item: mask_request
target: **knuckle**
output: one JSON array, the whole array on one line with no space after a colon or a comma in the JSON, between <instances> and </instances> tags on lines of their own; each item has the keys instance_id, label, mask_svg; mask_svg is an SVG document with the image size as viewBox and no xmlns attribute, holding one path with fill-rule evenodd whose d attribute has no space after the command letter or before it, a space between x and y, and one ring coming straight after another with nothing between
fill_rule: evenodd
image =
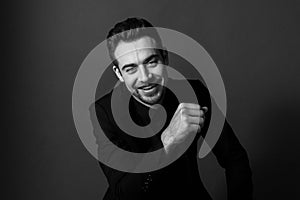
<instances>
[{"instance_id":1,"label":"knuckle","mask_svg":"<svg viewBox=\"0 0 300 200\"><path fill-rule=\"evenodd\" d=\"M184 128L185 126L185 128L189 126L189 124L187 118L184 118L183 123L182 124Z\"/></svg>"},{"instance_id":2,"label":"knuckle","mask_svg":"<svg viewBox=\"0 0 300 200\"><path fill-rule=\"evenodd\" d=\"M198 130L198 126L194 125L195 126L190 126L190 128L189 128L191 132L197 131Z\"/></svg>"},{"instance_id":3,"label":"knuckle","mask_svg":"<svg viewBox=\"0 0 300 200\"><path fill-rule=\"evenodd\" d=\"M200 117L199 120L200 125L201 124L204 123L204 118Z\"/></svg>"},{"instance_id":4,"label":"knuckle","mask_svg":"<svg viewBox=\"0 0 300 200\"><path fill-rule=\"evenodd\" d=\"M201 116L205 113L201 110L199 111L200 115Z\"/></svg>"},{"instance_id":5,"label":"knuckle","mask_svg":"<svg viewBox=\"0 0 300 200\"><path fill-rule=\"evenodd\" d=\"M185 104L184 103L180 103L178 107L180 109L184 108L185 106Z\"/></svg>"},{"instance_id":6,"label":"knuckle","mask_svg":"<svg viewBox=\"0 0 300 200\"><path fill-rule=\"evenodd\" d=\"M199 126L196 131L199 132L202 130L201 126L200 128Z\"/></svg>"},{"instance_id":7,"label":"knuckle","mask_svg":"<svg viewBox=\"0 0 300 200\"><path fill-rule=\"evenodd\" d=\"M187 116L186 115L182 115L182 118L181 118L184 123L185 121L185 124L188 120Z\"/></svg>"},{"instance_id":8,"label":"knuckle","mask_svg":"<svg viewBox=\"0 0 300 200\"><path fill-rule=\"evenodd\" d=\"M187 112L186 108L182 108L180 111L181 114L183 115L187 114Z\"/></svg>"}]
</instances>

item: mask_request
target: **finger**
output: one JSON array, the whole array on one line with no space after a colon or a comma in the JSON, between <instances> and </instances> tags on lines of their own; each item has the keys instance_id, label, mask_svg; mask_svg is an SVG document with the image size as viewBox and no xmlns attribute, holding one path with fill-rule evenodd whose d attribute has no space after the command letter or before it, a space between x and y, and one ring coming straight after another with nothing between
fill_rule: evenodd
<instances>
[{"instance_id":1,"label":"finger","mask_svg":"<svg viewBox=\"0 0 300 200\"><path fill-rule=\"evenodd\" d=\"M196 110L200 110L200 105L196 104L188 103L180 103L177 109L174 114L175 115L181 113L181 114L185 114L189 115L189 110ZM195 113L191 113L191 115L200 115L196 113L198 112L196 111Z\"/></svg>"},{"instance_id":2,"label":"finger","mask_svg":"<svg viewBox=\"0 0 300 200\"><path fill-rule=\"evenodd\" d=\"M200 109L200 105L199 104L189 103L180 103L178 107L178 109L186 108L189 109Z\"/></svg>"},{"instance_id":3,"label":"finger","mask_svg":"<svg viewBox=\"0 0 300 200\"><path fill-rule=\"evenodd\" d=\"M181 112L182 110L181 114L186 114L190 116L196 116L203 117L205 113L206 113L208 109L207 107L204 107L200 109L182 109Z\"/></svg>"},{"instance_id":4,"label":"finger","mask_svg":"<svg viewBox=\"0 0 300 200\"><path fill-rule=\"evenodd\" d=\"M189 116L199 117L203 115L205 113L201 110L199 109L185 109L184 113L182 114L187 114Z\"/></svg>"},{"instance_id":5,"label":"finger","mask_svg":"<svg viewBox=\"0 0 300 200\"><path fill-rule=\"evenodd\" d=\"M200 117L193 117L189 116L187 119L188 123L190 124L194 124L199 125L203 124L204 120L204 118Z\"/></svg>"},{"instance_id":6,"label":"finger","mask_svg":"<svg viewBox=\"0 0 300 200\"><path fill-rule=\"evenodd\" d=\"M205 114L208 110L208 107L203 107L202 106L201 111L202 109Z\"/></svg>"},{"instance_id":7,"label":"finger","mask_svg":"<svg viewBox=\"0 0 300 200\"><path fill-rule=\"evenodd\" d=\"M201 126L200 126L196 124L192 124L190 127L191 131L199 132L197 131L201 130Z\"/></svg>"}]
</instances>

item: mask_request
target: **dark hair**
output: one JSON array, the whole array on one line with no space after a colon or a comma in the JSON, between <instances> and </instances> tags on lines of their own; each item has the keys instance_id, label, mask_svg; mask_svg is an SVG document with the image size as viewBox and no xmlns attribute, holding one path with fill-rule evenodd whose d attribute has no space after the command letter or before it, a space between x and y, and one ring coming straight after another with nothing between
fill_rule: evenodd
<instances>
[{"instance_id":1,"label":"dark hair","mask_svg":"<svg viewBox=\"0 0 300 200\"><path fill-rule=\"evenodd\" d=\"M144 36L148 36L154 39L156 42L158 48L162 48L162 44L161 39L156 29L150 27L153 27L153 25L145 19L135 17L133 18L127 18L127 19L116 24L109 32L107 36L107 46L109 53L110 57L112 61L115 66L119 66L114 56L114 52L116 48L116 47L121 40L126 42L130 42L138 39Z\"/></svg>"}]
</instances>

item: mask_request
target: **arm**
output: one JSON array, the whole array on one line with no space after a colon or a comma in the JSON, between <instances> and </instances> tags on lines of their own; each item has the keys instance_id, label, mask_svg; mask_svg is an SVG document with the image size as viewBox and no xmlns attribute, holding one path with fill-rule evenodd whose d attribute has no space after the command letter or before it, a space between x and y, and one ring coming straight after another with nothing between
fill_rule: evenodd
<instances>
[{"instance_id":1,"label":"arm","mask_svg":"<svg viewBox=\"0 0 300 200\"><path fill-rule=\"evenodd\" d=\"M125 160L129 158L124 158L123 154L114 144L110 142L108 138L102 136L98 133L102 130L105 131L106 135L110 135L112 137L109 139L113 140L121 147L126 145L126 141L121 141L114 129L108 118L108 115L105 110L101 105L96 104L97 118L91 111L91 117L94 128L94 133L98 146L98 156L102 158L99 160L104 160L109 163L120 162L125 164L123 165L132 165L125 168L136 168L144 164L143 161L134 163L133 160L135 159ZM104 173L106 177L109 184L112 197L114 199L122 198L127 199L143 199L149 190L146 185L149 185L152 179L152 178L157 179L155 176L155 178L148 173L129 173L117 170L110 167L100 162L100 166ZM101 126L101 130L99 130L99 122Z\"/></svg>"},{"instance_id":2,"label":"arm","mask_svg":"<svg viewBox=\"0 0 300 200\"><path fill-rule=\"evenodd\" d=\"M205 112L209 109L206 107L201 107L200 105L192 103L180 103L175 112L168 127L164 130L161 136L161 140L164 146L165 153L169 155L173 150L178 148L183 147L184 141L189 137L197 133L201 132L201 129L204 124L204 116Z\"/></svg>"},{"instance_id":3,"label":"arm","mask_svg":"<svg viewBox=\"0 0 300 200\"><path fill-rule=\"evenodd\" d=\"M228 122L225 120L224 126L220 137L218 141L212 150L215 155L217 159L219 164L225 169L227 188L227 192L228 200L235 199L239 199L248 200L253 199L252 194L253 193L252 174L249 163L249 160L246 152L238 140Z\"/></svg>"},{"instance_id":4,"label":"arm","mask_svg":"<svg viewBox=\"0 0 300 200\"><path fill-rule=\"evenodd\" d=\"M240 143L234 133L233 130L228 122L225 117L224 126L220 136L216 144L212 150L217 159L219 164L225 169L226 180L227 184L227 192L228 200L237 199L249 200L252 199L253 188L252 181L252 173L250 168L249 161L247 154L245 150ZM209 90L199 81L193 84L195 91L199 91L198 93L198 97L202 104L209 107L208 111L206 114L206 118L201 135L204 139L210 123L211 111L211 102Z\"/></svg>"}]
</instances>

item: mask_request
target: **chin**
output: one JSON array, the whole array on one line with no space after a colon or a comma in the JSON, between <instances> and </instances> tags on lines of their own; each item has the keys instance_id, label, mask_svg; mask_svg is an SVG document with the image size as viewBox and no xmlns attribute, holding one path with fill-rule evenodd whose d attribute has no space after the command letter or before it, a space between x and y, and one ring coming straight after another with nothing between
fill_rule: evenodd
<instances>
[{"instance_id":1,"label":"chin","mask_svg":"<svg viewBox=\"0 0 300 200\"><path fill-rule=\"evenodd\" d=\"M145 92L141 91L139 91L139 89L134 90L132 93L134 96L144 103L148 104L153 105L159 102L162 96L162 95L164 88L164 87L160 85L161 86L156 87L156 91L154 93L146 94Z\"/></svg>"},{"instance_id":2,"label":"chin","mask_svg":"<svg viewBox=\"0 0 300 200\"><path fill-rule=\"evenodd\" d=\"M140 96L140 99L145 103L153 105L154 104L158 102L161 98L161 91L159 91L159 92L155 94L155 95L151 97L147 96Z\"/></svg>"}]
</instances>

